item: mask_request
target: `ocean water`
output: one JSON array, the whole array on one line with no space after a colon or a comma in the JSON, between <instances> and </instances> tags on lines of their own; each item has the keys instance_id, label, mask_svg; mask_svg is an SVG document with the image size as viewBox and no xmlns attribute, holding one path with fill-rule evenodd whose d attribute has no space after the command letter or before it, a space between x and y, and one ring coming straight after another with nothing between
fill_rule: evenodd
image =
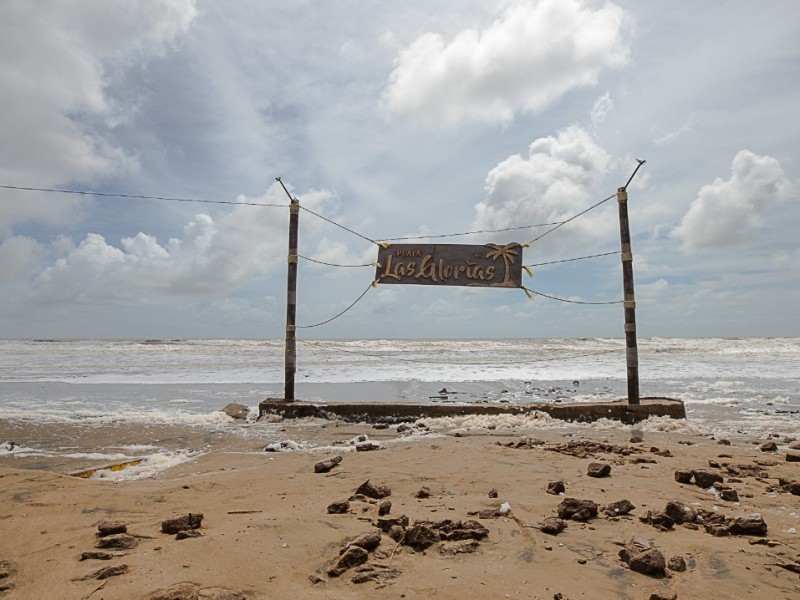
<instances>
[{"instance_id":1,"label":"ocean water","mask_svg":"<svg viewBox=\"0 0 800 600\"><path fill-rule=\"evenodd\" d=\"M283 340L0 340L0 423L23 425L27 423L95 427L188 427L209 432L243 430L219 410L231 401L250 405L254 418L258 403L266 397L283 397ZM625 352L623 339L577 339L447 340L298 340L297 398L316 402L371 401L430 403L478 403L584 402L616 400L626 396ZM800 434L800 338L674 339L639 339L640 383L642 396L663 396L685 401L687 421L671 422L655 419L641 427L728 435ZM568 426L537 414L524 422L499 420L491 426L559 428ZM71 448L76 453L106 452L109 461L143 455L135 443L112 452L93 448ZM257 435L277 440L281 429L251 422ZM442 428L482 426L480 419L439 422ZM0 456L38 449L13 447L0 438ZM191 460L192 452L172 450L177 460ZM600 423L592 427L616 427L614 423Z\"/></svg>"}]
</instances>

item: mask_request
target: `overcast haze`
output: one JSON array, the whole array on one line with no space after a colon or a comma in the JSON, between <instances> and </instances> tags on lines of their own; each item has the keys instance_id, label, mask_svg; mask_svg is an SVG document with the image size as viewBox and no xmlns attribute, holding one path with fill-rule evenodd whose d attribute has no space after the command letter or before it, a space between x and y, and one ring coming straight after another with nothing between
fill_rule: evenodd
<instances>
[{"instance_id":1,"label":"overcast haze","mask_svg":"<svg viewBox=\"0 0 800 600\"><path fill-rule=\"evenodd\" d=\"M627 181L639 158L648 160L628 188L639 336L800 336L800 206L800 5L795 0L759 2L533 0L512 2L473 0L434 2L135 0L5 0L0 7L0 185L213 200L227 205L0 190L0 338L276 338L284 332L288 209L250 205L288 203L278 175L304 206L372 240L507 228L562 221L609 196ZM511 290L377 285L347 314L323 327L298 331L301 338L622 337L622 306L568 304ZM538 267L523 282L533 290L570 300L596 302L622 299L619 255ZM300 260L297 324L316 324L343 310L373 282L374 268L335 268ZM525 265L620 250L616 203L613 199L526 248ZM377 258L376 245L303 211L300 215L300 254L334 264L367 264ZM442 239L449 243L527 242L545 230L536 228Z\"/></svg>"}]
</instances>

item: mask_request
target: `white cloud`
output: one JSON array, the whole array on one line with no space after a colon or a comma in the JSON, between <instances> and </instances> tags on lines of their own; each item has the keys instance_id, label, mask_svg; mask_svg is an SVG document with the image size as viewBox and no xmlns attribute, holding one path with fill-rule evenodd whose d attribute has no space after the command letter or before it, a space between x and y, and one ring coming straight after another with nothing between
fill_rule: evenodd
<instances>
[{"instance_id":1,"label":"white cloud","mask_svg":"<svg viewBox=\"0 0 800 600\"><path fill-rule=\"evenodd\" d=\"M487 199L477 205L473 228L480 230L505 228L530 224L559 222L571 217L601 198L592 196L597 193L590 188L601 180L609 168L610 156L584 129L574 124L554 137L540 138L531 143L528 157L513 155L494 167L486 177ZM578 244L607 237L613 233L617 223L612 219L599 219L597 214L589 213L569 224L569 240L561 244L575 245L576 234L581 240ZM521 242L534 238L546 229L534 229L506 234ZM543 243L551 247L555 238L564 236L555 233L543 239Z\"/></svg>"},{"instance_id":2,"label":"white cloud","mask_svg":"<svg viewBox=\"0 0 800 600\"><path fill-rule=\"evenodd\" d=\"M206 295L223 295L248 283L252 277L268 273L285 262L287 228L285 211L278 208L260 208L252 206L239 206L216 220L206 214L198 214L184 228L182 238L173 238L163 245L154 237L143 232L121 240L120 247L112 246L101 234L89 233L76 247L62 238L54 241L53 248L61 255L54 262L39 272L27 290L27 297L34 303L116 304L170 304L185 298ZM331 196L328 192L315 191L300 197L303 205L316 210ZM262 199L242 199L249 202L266 203L282 203L283 189L275 182Z\"/></svg>"},{"instance_id":3,"label":"white cloud","mask_svg":"<svg viewBox=\"0 0 800 600\"><path fill-rule=\"evenodd\" d=\"M600 124L605 121L608 116L612 111L614 107L614 103L610 96L610 92L606 92L604 95L597 99L590 113L590 117L593 125L596 127Z\"/></svg>"},{"instance_id":4,"label":"white cloud","mask_svg":"<svg viewBox=\"0 0 800 600\"><path fill-rule=\"evenodd\" d=\"M44 187L60 184L93 183L112 174L136 169L137 159L115 144L107 134L130 115L130 107L114 102L106 91L118 74L133 64L156 56L186 32L196 13L193 0L43 0L35 2L0 2L0 55L3 61L0 77L2 96L0 127L5 138L15 142L0 145L0 179L4 184ZM16 223L38 221L53 225L70 219L85 200L69 196L58 203L39 201L34 197L3 191L5 202L0 203L0 220L7 234Z\"/></svg>"},{"instance_id":5,"label":"white cloud","mask_svg":"<svg viewBox=\"0 0 800 600\"><path fill-rule=\"evenodd\" d=\"M26 236L16 236L5 239L0 245L0 283L11 283L18 280L27 272L33 269L38 262L46 253L46 249L38 242Z\"/></svg>"},{"instance_id":6,"label":"white cloud","mask_svg":"<svg viewBox=\"0 0 800 600\"><path fill-rule=\"evenodd\" d=\"M794 194L793 185L786 177L778 160L770 156L758 155L748 150L742 150L733 158L730 180L718 178L712 183L702 187L678 226L671 233L672 237L681 240L683 250L689 251L701 248L733 245L748 240L751 234L761 226L765 214L773 204L787 200Z\"/></svg>"},{"instance_id":7,"label":"white cloud","mask_svg":"<svg viewBox=\"0 0 800 600\"><path fill-rule=\"evenodd\" d=\"M467 29L458 34L449 42L437 33L425 33L400 52L383 97L384 107L392 112L434 122L453 124L466 120L509 122L517 112L536 112L549 105L571 89L595 84L603 69L619 66L627 62L629 53L623 34L626 14L618 5L607 3L595 10L581 0L517 1L485 30Z\"/></svg>"}]
</instances>

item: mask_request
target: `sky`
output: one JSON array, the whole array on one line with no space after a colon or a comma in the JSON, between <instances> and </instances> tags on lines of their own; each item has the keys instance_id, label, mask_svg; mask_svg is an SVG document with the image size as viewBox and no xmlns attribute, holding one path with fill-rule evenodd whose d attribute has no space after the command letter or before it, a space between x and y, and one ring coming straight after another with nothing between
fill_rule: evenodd
<instances>
[{"instance_id":1,"label":"sky","mask_svg":"<svg viewBox=\"0 0 800 600\"><path fill-rule=\"evenodd\" d=\"M318 264L367 265L377 260L377 241L412 237L415 242L476 244L530 242L551 228L537 225L562 222L610 198L524 248L523 264L531 265L620 251L617 189L626 184L639 159L647 160L627 187L639 337L800 336L800 118L800 5L795 0L700 2L693 1L475 0L372 2L349 0L5 0L0 12L0 338L282 338L285 332L289 202L278 176L300 203L297 325L300 339L624 337L621 304L577 304L622 300L622 274L619 254L532 267L523 284L536 293L505 289L373 284L376 268ZM20 187L91 192L71 194L13 189Z\"/></svg>"}]
</instances>

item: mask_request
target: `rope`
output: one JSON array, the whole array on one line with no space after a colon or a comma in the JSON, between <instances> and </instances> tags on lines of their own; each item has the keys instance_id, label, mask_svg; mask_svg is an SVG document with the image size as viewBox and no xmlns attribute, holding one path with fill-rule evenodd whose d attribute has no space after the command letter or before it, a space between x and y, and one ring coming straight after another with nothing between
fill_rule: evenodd
<instances>
[{"instance_id":1,"label":"rope","mask_svg":"<svg viewBox=\"0 0 800 600\"><path fill-rule=\"evenodd\" d=\"M167 197L117 193L108 193L85 191L50 188L42 188L4 185L0 185L0 188L5 189L24 191L34 191L41 192L71 194L89 196L110 197L136 199L159 200L163 201L200 203L234 205L240 205L264 207L287 208L288 204L267 204L244 202L214 200L191 198Z\"/></svg>"},{"instance_id":2,"label":"rope","mask_svg":"<svg viewBox=\"0 0 800 600\"><path fill-rule=\"evenodd\" d=\"M561 222L554 222L552 223L545 223L528 225L511 227L499 229L490 229L470 231L461 233L456 233L428 235L388 238L383 238L384 241L397 241L408 240L427 239L453 237L476 234L505 232L510 231L550 226L559 224Z\"/></svg>"},{"instance_id":3,"label":"rope","mask_svg":"<svg viewBox=\"0 0 800 600\"><path fill-rule=\"evenodd\" d=\"M385 354L374 354L366 352L361 352L337 348L335 352L380 359L391 358L392 361L420 364L431 364L430 359L426 360L405 358L392 356L388 356ZM619 348L614 349L592 352L570 355L562 355L545 358L531 359L525 363L545 362L557 360L565 360L590 356L595 356L619 352ZM297 341L309 346L316 346L320 348L326 348L326 346L320 342L305 340L298 338Z\"/></svg>"},{"instance_id":4,"label":"rope","mask_svg":"<svg viewBox=\"0 0 800 600\"><path fill-rule=\"evenodd\" d=\"M347 265L331 263L322 261L301 255L297 256L307 261L323 265L335 267L374 267L378 266L378 263L355 264Z\"/></svg>"},{"instance_id":5,"label":"rope","mask_svg":"<svg viewBox=\"0 0 800 600\"><path fill-rule=\"evenodd\" d=\"M331 224L374 244L379 246L378 242L355 231L351 229L317 213L301 205L300 206L301 209Z\"/></svg>"},{"instance_id":6,"label":"rope","mask_svg":"<svg viewBox=\"0 0 800 600\"><path fill-rule=\"evenodd\" d=\"M617 254L621 254L621 251L612 251L610 252L598 254L584 256L566 259L545 262L535 263L527 265L523 265L523 267L534 267L546 265L556 264L569 262L606 256Z\"/></svg>"},{"instance_id":7,"label":"rope","mask_svg":"<svg viewBox=\"0 0 800 600\"><path fill-rule=\"evenodd\" d=\"M534 243L564 225L594 209L613 198L617 195L613 194L584 210L578 213L566 220L559 223L539 236L522 245L524 246L528 246Z\"/></svg>"},{"instance_id":8,"label":"rope","mask_svg":"<svg viewBox=\"0 0 800 600\"><path fill-rule=\"evenodd\" d=\"M571 300L550 295L533 290L524 286L521 286L523 290L530 298L530 294L532 294L548 298L554 300L567 303L590 305L601 305L618 304L623 303L623 300L607 301L594 302L590 301L583 301Z\"/></svg>"},{"instance_id":9,"label":"rope","mask_svg":"<svg viewBox=\"0 0 800 600\"><path fill-rule=\"evenodd\" d=\"M317 327L329 323L343 315L356 305L366 294L374 285L374 281L361 293L362 294L346 308L337 314L330 318L324 321L317 323L309 325L297 325L296 328L299 329L307 329Z\"/></svg>"}]
</instances>

